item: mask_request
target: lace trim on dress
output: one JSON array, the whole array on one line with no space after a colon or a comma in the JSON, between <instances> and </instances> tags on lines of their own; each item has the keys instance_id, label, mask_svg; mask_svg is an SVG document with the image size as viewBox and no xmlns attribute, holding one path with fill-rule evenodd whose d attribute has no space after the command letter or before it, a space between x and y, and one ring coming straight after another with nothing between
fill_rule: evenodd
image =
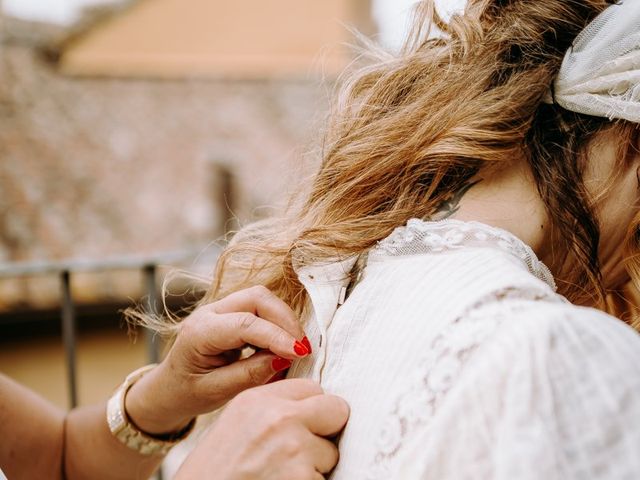
<instances>
[{"instance_id":1,"label":"lace trim on dress","mask_svg":"<svg viewBox=\"0 0 640 480\"><path fill-rule=\"evenodd\" d=\"M472 247L494 247L506 251L522 260L533 275L546 283L556 292L557 287L550 271L537 257L531 248L510 232L478 222L449 219L438 221L426 221L414 218L409 220L406 225L395 229L389 236L382 240L370 251L370 260L390 255L395 256L412 255L428 253L437 253Z\"/></svg>"},{"instance_id":2,"label":"lace trim on dress","mask_svg":"<svg viewBox=\"0 0 640 480\"><path fill-rule=\"evenodd\" d=\"M387 418L378 437L376 448L368 479L377 480L392 478L393 469L392 464L405 441L418 430L428 428L430 420L460 375L465 364L475 352L505 320L513 317L522 304L514 303L503 305L498 313L488 315L480 313L483 307L507 300L521 300L565 302L564 298L541 289L525 290L514 288L502 289L484 297L473 305L447 327L436 337L425 355L412 370L414 376L408 379L408 388L398 396L394 408Z\"/></svg>"}]
</instances>

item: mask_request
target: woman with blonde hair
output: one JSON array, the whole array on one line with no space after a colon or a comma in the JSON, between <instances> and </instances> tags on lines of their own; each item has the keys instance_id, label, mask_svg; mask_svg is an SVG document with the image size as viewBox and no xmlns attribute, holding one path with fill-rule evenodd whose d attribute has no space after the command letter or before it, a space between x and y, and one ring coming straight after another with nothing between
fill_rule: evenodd
<instances>
[{"instance_id":1,"label":"woman with blonde hair","mask_svg":"<svg viewBox=\"0 0 640 480\"><path fill-rule=\"evenodd\" d=\"M322 164L309 190L286 216L244 228L219 260L215 282L204 303L251 285L265 285L301 316L314 353L294 363L288 376L310 378L351 404L351 418L339 440L340 459L332 479L640 479L640 339L631 326L603 312L606 295L639 276L640 159L640 0L469 0L464 12L444 23L432 0L419 3L413 32L398 57L383 53L344 80L325 143Z\"/></svg>"}]
</instances>

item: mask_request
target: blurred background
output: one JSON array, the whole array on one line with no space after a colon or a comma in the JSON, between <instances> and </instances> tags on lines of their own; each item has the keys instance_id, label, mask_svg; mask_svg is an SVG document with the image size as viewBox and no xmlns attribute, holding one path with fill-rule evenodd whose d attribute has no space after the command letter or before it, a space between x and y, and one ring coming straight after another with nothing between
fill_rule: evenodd
<instances>
[{"instance_id":1,"label":"blurred background","mask_svg":"<svg viewBox=\"0 0 640 480\"><path fill-rule=\"evenodd\" d=\"M317 149L337 74L353 60L351 27L394 49L400 44L413 0L381 0L0 0L0 371L29 386L62 408L105 400L127 373L157 357L160 347L142 332L130 336L120 312L137 301L151 309L161 308L159 289L168 271L184 269L210 275L224 232L281 209L289 194L318 165ZM167 301L176 309L193 300L184 281Z\"/></svg>"},{"instance_id":2,"label":"blurred background","mask_svg":"<svg viewBox=\"0 0 640 480\"><path fill-rule=\"evenodd\" d=\"M25 384L63 408L104 400L129 372L156 357L161 347L143 333L129 335L120 311L138 301L151 310L160 308L159 291L167 272L183 269L209 275L225 232L281 209L292 190L319 165L317 150L337 75L352 61L353 27L391 50L398 48L405 33L413 0L0 0L0 371ZM177 309L193 300L184 281L167 301ZM440 6L444 14L462 7L464 0L443 0Z\"/></svg>"}]
</instances>

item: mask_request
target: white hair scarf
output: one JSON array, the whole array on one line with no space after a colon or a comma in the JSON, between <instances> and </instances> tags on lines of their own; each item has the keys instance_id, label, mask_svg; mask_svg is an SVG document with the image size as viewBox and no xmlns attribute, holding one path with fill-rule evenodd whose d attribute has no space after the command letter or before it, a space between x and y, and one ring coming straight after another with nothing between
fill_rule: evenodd
<instances>
[{"instance_id":1,"label":"white hair scarf","mask_svg":"<svg viewBox=\"0 0 640 480\"><path fill-rule=\"evenodd\" d=\"M555 103L568 110L594 116L628 120L640 124L640 0L622 0L607 8L580 33L565 56L561 68L550 93L544 100L548 103Z\"/></svg>"}]
</instances>

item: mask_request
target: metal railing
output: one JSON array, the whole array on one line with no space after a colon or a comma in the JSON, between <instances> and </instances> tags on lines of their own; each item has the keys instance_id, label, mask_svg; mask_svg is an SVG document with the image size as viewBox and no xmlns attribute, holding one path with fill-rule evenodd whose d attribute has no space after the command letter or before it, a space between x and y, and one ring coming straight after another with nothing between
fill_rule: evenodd
<instances>
[{"instance_id":1,"label":"metal railing","mask_svg":"<svg viewBox=\"0 0 640 480\"><path fill-rule=\"evenodd\" d=\"M118 270L141 271L143 278L143 295L147 298L144 306L147 314L158 314L159 294L157 284L159 267L183 265L196 259L206 261L208 265L213 265L220 252L219 246L210 245L205 248L168 252L149 255L126 255L101 259L75 260L56 262L47 261L33 262L0 263L0 279L53 275L58 276L60 288L60 318L66 368L68 389L68 402L71 409L78 405L77 362L76 358L77 342L77 314L71 286L71 282L74 274L88 272L101 273ZM217 230L224 236L235 223L232 213L235 209L236 199L233 174L227 163L214 163L212 165L214 182L212 186L213 200L222 213ZM158 339L151 331L145 330L147 353L150 363L157 363L160 358L160 347ZM161 467L153 478L157 480L162 480L163 470ZM0 15L2 4L0 0Z\"/></svg>"},{"instance_id":2,"label":"metal railing","mask_svg":"<svg viewBox=\"0 0 640 480\"><path fill-rule=\"evenodd\" d=\"M78 405L78 392L76 360L78 321L76 307L72 292L71 283L74 274L82 272L104 273L117 270L140 271L143 277L144 307L148 314L157 314L159 297L157 285L159 266L174 266L194 260L203 250L198 249L143 256L124 256L112 257L99 260L76 260L57 262L31 262L0 264L0 279L53 275L58 276L60 288L60 314L63 346L64 346L69 405L71 409ZM145 329L148 359L152 363L157 363L160 355L158 338L152 332Z\"/></svg>"},{"instance_id":3,"label":"metal railing","mask_svg":"<svg viewBox=\"0 0 640 480\"><path fill-rule=\"evenodd\" d=\"M71 282L74 274L82 272L104 273L117 270L141 271L143 279L143 295L146 299L144 306L146 313L154 315L158 313L159 295L157 285L159 266L170 267L192 261L203 253L203 249L171 252L148 256L123 256L94 260L75 260L63 262L31 262L0 264L0 279L28 277L47 275L55 275L59 278L60 290L60 313L62 337L64 347L67 378L69 408L75 408L78 402L77 361L76 355L77 347L77 331L78 325L76 307L72 293ZM150 363L157 363L160 358L160 347L157 336L145 328L147 356ZM206 259L212 263L220 252L209 247ZM163 480L163 467L161 467L151 479Z\"/></svg>"}]
</instances>

